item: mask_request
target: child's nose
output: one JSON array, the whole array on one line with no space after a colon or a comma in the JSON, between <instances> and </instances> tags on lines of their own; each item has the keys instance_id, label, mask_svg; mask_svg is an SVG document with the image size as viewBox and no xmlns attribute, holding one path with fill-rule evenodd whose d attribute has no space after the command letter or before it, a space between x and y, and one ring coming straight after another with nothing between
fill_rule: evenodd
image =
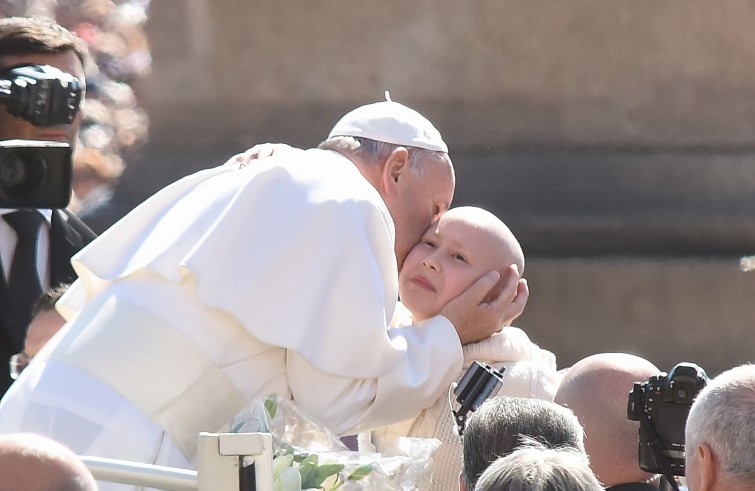
<instances>
[{"instance_id":1,"label":"child's nose","mask_svg":"<svg viewBox=\"0 0 755 491\"><path fill-rule=\"evenodd\" d=\"M434 254L430 254L426 256L422 262L423 266L430 268L434 270L438 270L440 269L440 265L439 260L438 262Z\"/></svg>"}]
</instances>

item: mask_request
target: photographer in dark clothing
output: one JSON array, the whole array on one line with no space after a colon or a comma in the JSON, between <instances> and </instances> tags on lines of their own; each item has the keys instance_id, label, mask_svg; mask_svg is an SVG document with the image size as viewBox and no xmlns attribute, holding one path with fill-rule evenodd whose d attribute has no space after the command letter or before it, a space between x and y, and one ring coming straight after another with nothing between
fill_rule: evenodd
<instances>
[{"instance_id":1,"label":"photographer in dark clothing","mask_svg":"<svg viewBox=\"0 0 755 491\"><path fill-rule=\"evenodd\" d=\"M76 277L70 263L70 257L97 236L72 213L65 209L30 209L0 208L0 359L7 363L12 354L21 351L27 326L30 320L32 306L41 293L51 285L72 282ZM22 17L0 18L0 79L11 68L23 65L48 65L77 78L83 87L85 83L85 65L88 54L84 43L76 36L56 23L47 20ZM0 104L0 140L38 140L66 143L74 147L81 122L81 112L68 124L38 126L23 118L11 115L5 104ZM0 377L0 396L4 393L12 382L6 369Z\"/></svg>"},{"instance_id":2,"label":"photographer in dark clothing","mask_svg":"<svg viewBox=\"0 0 755 491\"><path fill-rule=\"evenodd\" d=\"M612 486L605 488L608 491L658 491L659 487L656 485L646 482L634 482L632 483L625 483Z\"/></svg>"}]
</instances>

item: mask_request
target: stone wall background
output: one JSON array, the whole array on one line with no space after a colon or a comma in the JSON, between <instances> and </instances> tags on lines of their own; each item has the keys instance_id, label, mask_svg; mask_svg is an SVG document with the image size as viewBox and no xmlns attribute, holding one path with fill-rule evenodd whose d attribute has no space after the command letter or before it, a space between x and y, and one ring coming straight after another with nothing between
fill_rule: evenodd
<instances>
[{"instance_id":1,"label":"stone wall background","mask_svg":"<svg viewBox=\"0 0 755 491\"><path fill-rule=\"evenodd\" d=\"M152 141L179 146L238 143L284 137L302 144L317 142L336 117L356 104L382 98L384 90L427 113L456 149L515 145L751 146L754 140L755 52L755 6L752 1L734 0L728 2L581 0L569 2L485 0L471 3L448 0L383 1L165 0L152 4L148 29L154 56L154 78L144 91L154 109ZM222 125L209 132L196 120L198 115Z\"/></svg>"},{"instance_id":2,"label":"stone wall background","mask_svg":"<svg viewBox=\"0 0 755 491\"><path fill-rule=\"evenodd\" d=\"M382 99L384 91L427 115L445 135L458 172L457 204L476 204L491 209L508 223L524 245L533 298L518 323L541 345L555 352L562 367L597 351L629 351L646 357L666 370L679 361L696 361L712 374L753 358L755 313L755 274L738 270L739 256L755 252L755 2L576 0L571 2L484 0L469 3L449 0L380 1L162 0L151 3L147 30L153 55L152 74L137 88L150 118L150 141L140 157L128 166L107 222L122 214L163 185L196 169L213 165L259 141L283 141L302 146L315 146L344 112L360 104Z\"/></svg>"}]
</instances>

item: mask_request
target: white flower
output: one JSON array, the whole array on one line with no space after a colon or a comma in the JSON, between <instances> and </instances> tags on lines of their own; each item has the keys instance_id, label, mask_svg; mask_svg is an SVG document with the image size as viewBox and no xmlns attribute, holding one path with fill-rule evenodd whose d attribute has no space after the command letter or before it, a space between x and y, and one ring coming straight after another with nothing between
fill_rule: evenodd
<instances>
[{"instance_id":1,"label":"white flower","mask_svg":"<svg viewBox=\"0 0 755 491\"><path fill-rule=\"evenodd\" d=\"M293 454L283 454L276 456L273 460L273 476L276 480L282 473L286 469L291 467L293 462Z\"/></svg>"}]
</instances>

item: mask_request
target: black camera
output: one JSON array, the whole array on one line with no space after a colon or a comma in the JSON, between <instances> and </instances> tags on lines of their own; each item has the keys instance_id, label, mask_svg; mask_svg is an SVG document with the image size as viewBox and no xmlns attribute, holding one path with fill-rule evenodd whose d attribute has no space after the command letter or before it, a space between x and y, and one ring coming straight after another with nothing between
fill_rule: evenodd
<instances>
[{"instance_id":1,"label":"black camera","mask_svg":"<svg viewBox=\"0 0 755 491\"><path fill-rule=\"evenodd\" d=\"M0 207L25 208L64 208L70 202L72 175L72 153L69 143L25 140L0 141ZM11 115L21 118L37 126L48 126L72 124L80 107L83 90L80 81L74 76L48 65L21 65L7 68L0 72L0 101Z\"/></svg>"},{"instance_id":2,"label":"black camera","mask_svg":"<svg viewBox=\"0 0 755 491\"><path fill-rule=\"evenodd\" d=\"M475 360L457 384L451 385L457 407L452 412L459 435L463 433L468 413L477 409L489 397L495 396L501 388L503 380L503 369L499 370L492 366Z\"/></svg>"},{"instance_id":3,"label":"black camera","mask_svg":"<svg viewBox=\"0 0 755 491\"><path fill-rule=\"evenodd\" d=\"M50 126L66 124L70 124L75 118L81 103L83 89L79 80L75 77L54 67L47 65L24 65L8 68L0 72L0 103L4 104L11 115L24 119L37 126Z\"/></svg>"},{"instance_id":4,"label":"black camera","mask_svg":"<svg viewBox=\"0 0 755 491\"><path fill-rule=\"evenodd\" d=\"M650 377L648 381L635 383L629 395L627 410L627 419L640 422L638 452L640 469L650 473L661 473L667 476L685 476L685 424L691 406L696 396L709 380L705 371L694 363L678 363L668 374L664 372Z\"/></svg>"},{"instance_id":5,"label":"black camera","mask_svg":"<svg viewBox=\"0 0 755 491\"><path fill-rule=\"evenodd\" d=\"M0 207L21 208L64 208L70 200L71 194L72 168L71 149L69 144L57 142L28 140L8 140L0 142Z\"/></svg>"}]
</instances>

